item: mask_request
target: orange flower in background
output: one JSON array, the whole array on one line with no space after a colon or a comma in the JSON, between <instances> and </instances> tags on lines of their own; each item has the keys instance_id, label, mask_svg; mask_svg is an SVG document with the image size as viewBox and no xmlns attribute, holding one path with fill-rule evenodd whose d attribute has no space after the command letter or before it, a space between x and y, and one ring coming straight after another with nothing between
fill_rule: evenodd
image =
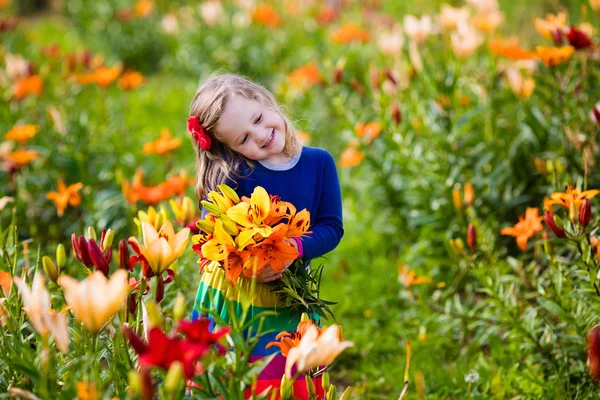
<instances>
[{"instance_id":1,"label":"orange flower in background","mask_svg":"<svg viewBox=\"0 0 600 400\"><path fill-rule=\"evenodd\" d=\"M316 64L314 62L298 68L294 70L288 75L287 79L289 84L293 87L300 90L305 91L322 82L323 80Z\"/></svg>"},{"instance_id":2,"label":"orange flower in background","mask_svg":"<svg viewBox=\"0 0 600 400\"><path fill-rule=\"evenodd\" d=\"M138 169L131 184L126 181L123 182L122 189L124 195L128 202L132 204L139 200L143 201L146 204L156 204L163 200L167 200L175 196L184 194L187 187L195 184L195 179L188 179L185 172L167 179L165 182L155 186L144 186L142 182L143 180L143 171Z\"/></svg>"},{"instance_id":3,"label":"orange flower in background","mask_svg":"<svg viewBox=\"0 0 600 400\"><path fill-rule=\"evenodd\" d=\"M30 95L40 96L42 92L43 88L43 81L41 77L37 75L33 75L25 78L22 78L16 81L13 88L13 98L17 100L21 100Z\"/></svg>"},{"instance_id":4,"label":"orange flower in background","mask_svg":"<svg viewBox=\"0 0 600 400\"><path fill-rule=\"evenodd\" d=\"M378 122L369 122L367 123L360 123L356 125L355 130L358 137L361 138L368 144L372 143L374 139L378 137L382 130L382 124Z\"/></svg>"},{"instance_id":5,"label":"orange flower in background","mask_svg":"<svg viewBox=\"0 0 600 400\"><path fill-rule=\"evenodd\" d=\"M432 278L425 276L416 276L415 271L409 269L407 265L399 264L398 266L399 280L407 289L414 285L422 284L427 283L432 283Z\"/></svg>"},{"instance_id":6,"label":"orange flower in background","mask_svg":"<svg viewBox=\"0 0 600 400\"><path fill-rule=\"evenodd\" d=\"M370 35L368 31L359 27L358 25L350 23L344 25L332 33L331 39L333 43L340 44L354 42L359 42L364 43L368 41L370 37Z\"/></svg>"},{"instance_id":7,"label":"orange flower in background","mask_svg":"<svg viewBox=\"0 0 600 400\"><path fill-rule=\"evenodd\" d=\"M536 58L536 54L528 51L524 49L519 46L519 40L517 37L513 37L506 41L502 40L494 39L489 40L488 45L493 55L505 57L512 60L527 60Z\"/></svg>"},{"instance_id":8,"label":"orange flower in background","mask_svg":"<svg viewBox=\"0 0 600 400\"><path fill-rule=\"evenodd\" d=\"M39 131L39 126L37 125L25 124L27 125L16 125L9 131L4 135L4 140L12 140L17 141L21 143L24 143L35 136Z\"/></svg>"},{"instance_id":9,"label":"orange flower in background","mask_svg":"<svg viewBox=\"0 0 600 400\"><path fill-rule=\"evenodd\" d=\"M109 86L111 83L115 81L121 72L121 67L115 67L109 68L105 67L101 67L96 70L90 73L82 74L77 76L77 82L80 84L96 84L100 86L105 87Z\"/></svg>"},{"instance_id":10,"label":"orange flower in background","mask_svg":"<svg viewBox=\"0 0 600 400\"><path fill-rule=\"evenodd\" d=\"M163 128L161 132L161 136L153 142L149 142L144 144L143 149L144 154L152 154L163 155L181 146L182 142L181 138L172 138L171 133L168 128Z\"/></svg>"},{"instance_id":11,"label":"orange flower in background","mask_svg":"<svg viewBox=\"0 0 600 400\"><path fill-rule=\"evenodd\" d=\"M574 51L574 47L571 46L553 47L550 48L542 46L536 46L536 53L539 58L546 66L550 67L554 67L563 62L568 60L572 55Z\"/></svg>"},{"instance_id":12,"label":"orange flower in background","mask_svg":"<svg viewBox=\"0 0 600 400\"><path fill-rule=\"evenodd\" d=\"M46 196L48 199L54 201L56 205L58 212L58 216L62 216L64 212L68 205L75 206L79 206L81 203L81 196L79 192L83 187L83 184L80 182L70 185L67 187L62 179L58 183L58 192L48 192Z\"/></svg>"},{"instance_id":13,"label":"orange flower in background","mask_svg":"<svg viewBox=\"0 0 600 400\"><path fill-rule=\"evenodd\" d=\"M0 292L0 297L7 297L9 296L12 285L12 277L11 273L3 271L0 271L0 287L3 291L5 293Z\"/></svg>"},{"instance_id":14,"label":"orange flower in background","mask_svg":"<svg viewBox=\"0 0 600 400\"><path fill-rule=\"evenodd\" d=\"M5 154L4 158L10 161L19 166L23 166L28 164L35 160L35 159L39 158L39 152L32 150L17 149L16 151Z\"/></svg>"},{"instance_id":15,"label":"orange flower in background","mask_svg":"<svg viewBox=\"0 0 600 400\"><path fill-rule=\"evenodd\" d=\"M11 0L0 0L0 9L3 8L4 8L11 4Z\"/></svg>"},{"instance_id":16,"label":"orange flower in background","mask_svg":"<svg viewBox=\"0 0 600 400\"><path fill-rule=\"evenodd\" d=\"M326 25L329 24L334 21L337 17L337 12L335 8L330 6L324 6L320 8L316 17L318 23L322 25Z\"/></svg>"},{"instance_id":17,"label":"orange flower in background","mask_svg":"<svg viewBox=\"0 0 600 400\"><path fill-rule=\"evenodd\" d=\"M270 28L275 28L279 26L281 22L281 20L278 14L275 9L270 6L266 4L261 4L253 11L252 16L252 20L257 24L266 26Z\"/></svg>"},{"instance_id":18,"label":"orange flower in background","mask_svg":"<svg viewBox=\"0 0 600 400\"><path fill-rule=\"evenodd\" d=\"M150 0L139 0L136 4L134 10L136 16L141 17L145 17L151 14L154 8L154 3Z\"/></svg>"},{"instance_id":19,"label":"orange flower in background","mask_svg":"<svg viewBox=\"0 0 600 400\"><path fill-rule=\"evenodd\" d=\"M473 18L472 24L483 33L489 33L493 31L504 22L504 18L502 14L499 10L493 10L495 11L477 13Z\"/></svg>"},{"instance_id":20,"label":"orange flower in background","mask_svg":"<svg viewBox=\"0 0 600 400\"><path fill-rule=\"evenodd\" d=\"M562 31L566 27L567 19L567 15L565 12L561 12L555 15L553 14L547 14L545 19L537 18L535 20L535 29L542 35L549 40L554 40L554 36L557 31Z\"/></svg>"},{"instance_id":21,"label":"orange flower in background","mask_svg":"<svg viewBox=\"0 0 600 400\"><path fill-rule=\"evenodd\" d=\"M600 0L589 0L590 5L593 10L597 12L600 12Z\"/></svg>"},{"instance_id":22,"label":"orange flower in background","mask_svg":"<svg viewBox=\"0 0 600 400\"><path fill-rule=\"evenodd\" d=\"M500 233L504 235L516 237L517 244L521 250L525 251L527 248L527 243L528 239L534 236L536 232L540 231L543 229L541 221L545 216L538 216L538 208L527 208L525 216L519 216L519 222L512 227L503 228Z\"/></svg>"},{"instance_id":23,"label":"orange flower in background","mask_svg":"<svg viewBox=\"0 0 600 400\"><path fill-rule=\"evenodd\" d=\"M559 205L568 209L570 208L573 202L577 210L579 210L585 198L590 199L596 196L600 191L595 189L582 192L578 189L573 187L573 185L569 185L566 192L556 192L551 195L550 200L544 202L545 206L550 207L549 211L552 212L551 207L553 205Z\"/></svg>"},{"instance_id":24,"label":"orange flower in background","mask_svg":"<svg viewBox=\"0 0 600 400\"><path fill-rule=\"evenodd\" d=\"M118 82L118 86L123 90L129 90L134 89L142 85L145 81L145 77L140 73L136 71L128 71L122 75Z\"/></svg>"},{"instance_id":25,"label":"orange flower in background","mask_svg":"<svg viewBox=\"0 0 600 400\"><path fill-rule=\"evenodd\" d=\"M357 166L361 163L364 158L364 154L352 146L348 146L342 154L340 164L341 168L348 168Z\"/></svg>"},{"instance_id":26,"label":"orange flower in background","mask_svg":"<svg viewBox=\"0 0 600 400\"><path fill-rule=\"evenodd\" d=\"M311 134L307 132L301 131L299 131L298 134L299 140L300 138L301 143L305 144L309 142L311 138Z\"/></svg>"}]
</instances>

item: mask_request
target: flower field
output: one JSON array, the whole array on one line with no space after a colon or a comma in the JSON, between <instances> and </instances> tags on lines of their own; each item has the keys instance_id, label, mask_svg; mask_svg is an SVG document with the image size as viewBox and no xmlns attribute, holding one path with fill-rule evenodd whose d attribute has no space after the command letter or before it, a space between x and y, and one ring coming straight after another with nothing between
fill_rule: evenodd
<instances>
[{"instance_id":1,"label":"flower field","mask_svg":"<svg viewBox=\"0 0 600 400\"><path fill-rule=\"evenodd\" d=\"M291 388L302 374L314 399L579 399L596 398L600 379L600 172L600 0L517 0L414 1L216 0L70 0L58 1L0 0L0 398L55 399L186 398L262 399L293 398ZM201 212L195 196L195 155L186 126L191 101L200 80L217 71L242 74L268 87L292 119L305 145L327 149L336 160L342 190L345 234L339 246L324 258L313 260L315 289L335 314L319 328L304 316L297 329L271 343L287 356L287 374L275 392L257 392L256 377L266 363L249 364L249 355L259 339L243 334L261 325L246 313L212 329L207 319L190 320L202 267L198 254L218 266L226 244L255 245L257 231L285 236L291 227L270 229L281 219L266 191L244 201L225 187L210 197L212 218L196 224ZM240 245L233 254L239 268L227 278L235 282L248 255ZM307 215L294 209L285 215L302 223L298 236L309 231ZM295 259L297 251L278 248L278 268ZM240 225L255 209L254 225ZM264 246L277 244L265 234Z\"/></svg>"}]
</instances>

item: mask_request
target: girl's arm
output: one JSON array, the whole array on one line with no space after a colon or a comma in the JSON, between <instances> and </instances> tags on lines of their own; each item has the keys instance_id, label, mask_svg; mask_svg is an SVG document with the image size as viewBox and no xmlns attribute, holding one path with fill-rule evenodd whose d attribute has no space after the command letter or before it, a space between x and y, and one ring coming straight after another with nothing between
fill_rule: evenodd
<instances>
[{"instance_id":1,"label":"girl's arm","mask_svg":"<svg viewBox=\"0 0 600 400\"><path fill-rule=\"evenodd\" d=\"M342 215L342 202L340 185L334 158L326 151L326 155L323 167L321 198L315 215L311 215L312 221L312 225L310 229L312 233L302 238L303 252L303 259L306 260L322 256L337 247L344 233Z\"/></svg>"}]
</instances>

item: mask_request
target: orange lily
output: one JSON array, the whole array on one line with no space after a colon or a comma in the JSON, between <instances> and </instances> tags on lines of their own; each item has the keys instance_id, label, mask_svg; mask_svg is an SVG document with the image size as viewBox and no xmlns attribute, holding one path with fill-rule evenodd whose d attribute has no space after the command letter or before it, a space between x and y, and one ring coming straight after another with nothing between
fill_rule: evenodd
<instances>
[{"instance_id":1,"label":"orange lily","mask_svg":"<svg viewBox=\"0 0 600 400\"><path fill-rule=\"evenodd\" d=\"M70 185L66 187L62 178L58 183L58 192L51 192L47 193L47 199L54 201L56 205L58 211L58 215L61 216L63 215L67 205L75 206L79 206L81 203L81 196L79 192L83 187L83 184L80 182Z\"/></svg>"},{"instance_id":2,"label":"orange lily","mask_svg":"<svg viewBox=\"0 0 600 400\"><path fill-rule=\"evenodd\" d=\"M504 235L516 237L517 244L521 250L525 251L527 248L527 243L528 239L534 236L536 232L540 231L543 229L541 221L545 216L538 216L538 208L527 208L525 217L521 216L519 218L519 222L512 227L503 228L500 233Z\"/></svg>"},{"instance_id":3,"label":"orange lily","mask_svg":"<svg viewBox=\"0 0 600 400\"><path fill-rule=\"evenodd\" d=\"M136 4L134 9L135 13L138 17L145 17L151 14L154 8L154 3L150 0L139 0Z\"/></svg>"},{"instance_id":4,"label":"orange lily","mask_svg":"<svg viewBox=\"0 0 600 400\"><path fill-rule=\"evenodd\" d=\"M433 282L431 278L426 276L416 276L415 271L409 269L407 265L399 264L398 267L399 277L401 282L406 288L410 288L413 284L414 285L429 283Z\"/></svg>"},{"instance_id":5,"label":"orange lily","mask_svg":"<svg viewBox=\"0 0 600 400\"><path fill-rule=\"evenodd\" d=\"M572 55L574 51L574 47L571 46L553 47L550 48L542 46L536 46L536 54L539 58L546 66L550 67L554 67L563 62L568 60Z\"/></svg>"},{"instance_id":6,"label":"orange lily","mask_svg":"<svg viewBox=\"0 0 600 400\"><path fill-rule=\"evenodd\" d=\"M279 342L274 341L268 343L264 348L277 347L280 349L281 354L286 358L290 349L298 346L303 335L305 335L310 326L314 326L317 330L318 335L322 334L322 329L319 328L310 320L307 321L300 321L295 332L291 332L283 331L278 334L275 339L281 341ZM340 330L340 336L341 334L341 328Z\"/></svg>"},{"instance_id":7,"label":"orange lily","mask_svg":"<svg viewBox=\"0 0 600 400\"><path fill-rule=\"evenodd\" d=\"M350 146L342 153L340 164L342 168L346 168L353 167L360 165L360 164L364 158L364 154L354 147Z\"/></svg>"},{"instance_id":8,"label":"orange lily","mask_svg":"<svg viewBox=\"0 0 600 400\"><path fill-rule=\"evenodd\" d=\"M314 63L310 63L292 71L287 78L289 85L299 90L305 91L322 82L323 80L316 64Z\"/></svg>"},{"instance_id":9,"label":"orange lily","mask_svg":"<svg viewBox=\"0 0 600 400\"><path fill-rule=\"evenodd\" d=\"M121 67L115 67L109 68L105 67L101 67L96 70L92 72L83 74L77 76L77 82L80 84L96 84L100 86L105 87L109 86L111 83L115 81L121 72Z\"/></svg>"},{"instance_id":10,"label":"orange lily","mask_svg":"<svg viewBox=\"0 0 600 400\"><path fill-rule=\"evenodd\" d=\"M281 20L278 14L275 9L270 6L266 4L261 4L256 8L252 14L252 20L257 24L266 26L270 28L275 28L279 26L281 22Z\"/></svg>"},{"instance_id":11,"label":"orange lily","mask_svg":"<svg viewBox=\"0 0 600 400\"><path fill-rule=\"evenodd\" d=\"M125 198L132 204L139 200L143 201L146 204L156 204L161 201L169 199L175 196L184 194L187 187L195 183L195 179L188 179L185 172L167 179L165 182L155 186L144 186L142 182L143 180L143 172L140 168L135 175L132 183L125 181L123 182L122 189Z\"/></svg>"},{"instance_id":12,"label":"orange lily","mask_svg":"<svg viewBox=\"0 0 600 400\"><path fill-rule=\"evenodd\" d=\"M513 60L525 60L532 59L536 58L536 54L528 51L524 49L519 46L519 40L517 37L513 37L508 40L509 41L497 40L492 39L488 42L488 46L493 54L497 56L501 56Z\"/></svg>"},{"instance_id":13,"label":"orange lily","mask_svg":"<svg viewBox=\"0 0 600 400\"><path fill-rule=\"evenodd\" d=\"M27 125L19 125L15 126L3 136L5 140L12 140L17 141L21 143L25 143L26 142L33 137L39 132L39 126L37 125L25 124Z\"/></svg>"},{"instance_id":14,"label":"orange lily","mask_svg":"<svg viewBox=\"0 0 600 400\"><path fill-rule=\"evenodd\" d=\"M360 123L356 125L355 130L358 137L361 138L368 144L372 143L380 134L382 130L382 124L378 122L370 122L366 123Z\"/></svg>"},{"instance_id":15,"label":"orange lily","mask_svg":"<svg viewBox=\"0 0 600 400\"><path fill-rule=\"evenodd\" d=\"M28 164L38 158L39 158L39 154L37 151L20 149L13 152L8 153L4 155L4 158L10 161L19 166L23 166Z\"/></svg>"},{"instance_id":16,"label":"orange lily","mask_svg":"<svg viewBox=\"0 0 600 400\"><path fill-rule=\"evenodd\" d=\"M295 260L298 256L298 250L292 245L291 245L286 236L286 229L278 229L258 244L252 246L252 253L258 260L258 272L268 263L275 272L282 272L285 268L287 263ZM253 272L250 268L245 268L244 273L252 276Z\"/></svg>"},{"instance_id":17,"label":"orange lily","mask_svg":"<svg viewBox=\"0 0 600 400\"><path fill-rule=\"evenodd\" d=\"M25 78L20 79L15 82L13 89L13 97L17 100L21 100L30 95L40 96L43 89L43 81L41 77L37 75L33 75Z\"/></svg>"},{"instance_id":18,"label":"orange lily","mask_svg":"<svg viewBox=\"0 0 600 400\"><path fill-rule=\"evenodd\" d=\"M144 83L145 79L143 75L136 71L128 71L121 76L118 81L118 86L123 90L127 90L134 89L140 86Z\"/></svg>"},{"instance_id":19,"label":"orange lily","mask_svg":"<svg viewBox=\"0 0 600 400\"><path fill-rule=\"evenodd\" d=\"M505 74L509 85L516 96L523 99L526 99L530 97L535 87L535 81L531 78L524 78L518 70L511 68L507 69Z\"/></svg>"},{"instance_id":20,"label":"orange lily","mask_svg":"<svg viewBox=\"0 0 600 400\"><path fill-rule=\"evenodd\" d=\"M3 271L0 271L0 287L4 292L5 293L0 292L0 297L7 297L9 296L12 285L12 277L11 273Z\"/></svg>"},{"instance_id":21,"label":"orange lily","mask_svg":"<svg viewBox=\"0 0 600 400\"><path fill-rule=\"evenodd\" d=\"M181 138L172 138L170 130L164 127L161 131L161 136L153 142L149 142L144 144L143 149L144 154L151 154L163 155L181 146L182 142Z\"/></svg>"},{"instance_id":22,"label":"orange lily","mask_svg":"<svg viewBox=\"0 0 600 400\"><path fill-rule=\"evenodd\" d=\"M537 18L535 20L535 28L538 32L549 40L553 40L556 31L561 31L565 28L567 16L565 12L561 12L555 15L553 14L547 14L545 19Z\"/></svg>"},{"instance_id":23,"label":"orange lily","mask_svg":"<svg viewBox=\"0 0 600 400\"><path fill-rule=\"evenodd\" d=\"M344 25L334 32L331 37L332 42L338 44L348 43L355 42L359 42L363 43L368 42L370 37L370 33L366 30L361 28L355 24L350 23Z\"/></svg>"},{"instance_id":24,"label":"orange lily","mask_svg":"<svg viewBox=\"0 0 600 400\"><path fill-rule=\"evenodd\" d=\"M600 191L595 189L582 192L578 189L573 187L573 185L569 185L566 192L556 192L552 194L549 201L544 200L545 208L549 206L551 212L551 206L555 204L562 206L569 210L573 202L577 210L579 210L585 198L590 199L597 195Z\"/></svg>"}]
</instances>

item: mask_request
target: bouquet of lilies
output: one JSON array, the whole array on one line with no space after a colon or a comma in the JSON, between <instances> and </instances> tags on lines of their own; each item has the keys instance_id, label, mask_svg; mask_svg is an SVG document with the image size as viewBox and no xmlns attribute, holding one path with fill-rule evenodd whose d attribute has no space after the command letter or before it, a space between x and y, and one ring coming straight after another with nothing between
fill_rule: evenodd
<instances>
[{"instance_id":1,"label":"bouquet of lilies","mask_svg":"<svg viewBox=\"0 0 600 400\"><path fill-rule=\"evenodd\" d=\"M227 281L234 287L240 275L249 278L258 275L268 264L275 272L281 272L286 269L286 265L297 259L299 253L290 241L292 237L301 237L307 233L310 225L310 213L305 209L298 213L292 204L281 200L278 196L270 196L263 187L256 187L250 198L244 197L240 199L234 190L225 184L218 185L220 193L212 191L208 195L208 199L201 203L208 212L204 219L196 221L201 233L192 237L193 248L202 258L203 266L212 263L224 269Z\"/></svg>"}]
</instances>

